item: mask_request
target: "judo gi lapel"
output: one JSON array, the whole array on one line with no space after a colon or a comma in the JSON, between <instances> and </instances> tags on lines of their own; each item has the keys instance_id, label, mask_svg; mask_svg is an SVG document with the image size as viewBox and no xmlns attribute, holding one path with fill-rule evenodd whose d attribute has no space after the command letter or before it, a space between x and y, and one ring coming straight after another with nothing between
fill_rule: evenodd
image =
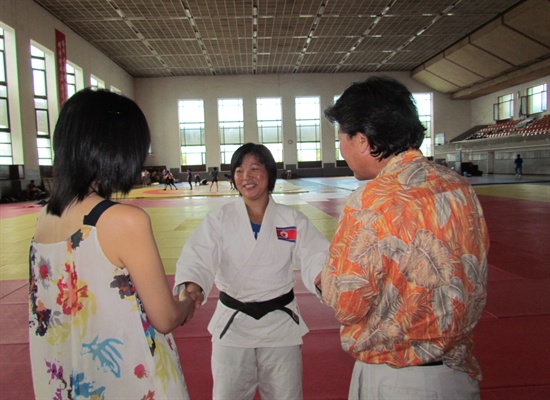
<instances>
[{"instance_id":1,"label":"judo gi lapel","mask_svg":"<svg viewBox=\"0 0 550 400\"><path fill-rule=\"evenodd\" d=\"M250 222L245 203L242 199L236 204L237 214L238 221L236 225L241 236L243 245L243 253L245 253L245 249L249 250L245 259L243 256L243 262L242 267L234 277L226 292L233 297L237 298L239 292L242 286L247 280L247 276L270 242L270 238L275 234L275 218L277 211L277 205L270 195L268 205L266 209L258 237L255 239L252 231Z\"/></svg>"}]
</instances>

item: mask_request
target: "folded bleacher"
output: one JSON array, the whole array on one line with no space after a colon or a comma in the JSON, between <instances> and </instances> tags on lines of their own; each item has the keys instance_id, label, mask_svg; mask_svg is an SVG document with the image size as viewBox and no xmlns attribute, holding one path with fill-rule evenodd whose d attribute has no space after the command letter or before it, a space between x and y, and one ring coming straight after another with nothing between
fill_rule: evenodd
<instances>
[{"instance_id":1,"label":"folded bleacher","mask_svg":"<svg viewBox=\"0 0 550 400\"><path fill-rule=\"evenodd\" d=\"M550 114L548 114L538 119L533 118L503 121L488 125L475 132L466 138L466 140L470 140L503 137L513 135L530 136L541 135L550 133Z\"/></svg>"}]
</instances>

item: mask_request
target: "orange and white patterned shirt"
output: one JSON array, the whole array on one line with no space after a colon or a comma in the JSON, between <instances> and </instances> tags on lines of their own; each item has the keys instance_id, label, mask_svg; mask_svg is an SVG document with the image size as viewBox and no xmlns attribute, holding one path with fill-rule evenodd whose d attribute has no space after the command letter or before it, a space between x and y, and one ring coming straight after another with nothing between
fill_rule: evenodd
<instances>
[{"instance_id":1,"label":"orange and white patterned shirt","mask_svg":"<svg viewBox=\"0 0 550 400\"><path fill-rule=\"evenodd\" d=\"M419 365L441 360L447 366L467 373L474 378L481 379L481 371L472 354L473 346L472 330L481 316L486 300L487 260L489 237L481 206L474 191L467 181L455 172L426 159L419 150L409 150L392 158L377 177L359 188L347 198L330 248L329 257L322 273L323 300L336 310L336 317L342 325L340 336L343 349L360 361L371 364L384 364L397 368Z\"/></svg>"}]
</instances>

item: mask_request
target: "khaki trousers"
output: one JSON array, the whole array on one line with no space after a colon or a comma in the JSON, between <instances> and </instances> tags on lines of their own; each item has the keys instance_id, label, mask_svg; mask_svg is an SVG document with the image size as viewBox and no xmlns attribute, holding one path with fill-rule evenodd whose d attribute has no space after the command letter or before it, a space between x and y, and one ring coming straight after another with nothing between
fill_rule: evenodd
<instances>
[{"instance_id":1,"label":"khaki trousers","mask_svg":"<svg viewBox=\"0 0 550 400\"><path fill-rule=\"evenodd\" d=\"M419 366L396 369L384 364L367 364L356 360L353 370L348 400L434 400L438 399L449 400L479 400L480 396L478 382L464 372L452 369L444 365L438 366Z\"/></svg>"}]
</instances>

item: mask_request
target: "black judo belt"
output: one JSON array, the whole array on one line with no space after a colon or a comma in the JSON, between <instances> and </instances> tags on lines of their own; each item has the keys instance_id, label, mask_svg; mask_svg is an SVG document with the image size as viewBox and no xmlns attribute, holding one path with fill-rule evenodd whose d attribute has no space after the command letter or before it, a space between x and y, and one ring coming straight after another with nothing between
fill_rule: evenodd
<instances>
[{"instance_id":1,"label":"black judo belt","mask_svg":"<svg viewBox=\"0 0 550 400\"><path fill-rule=\"evenodd\" d=\"M299 316L293 311L285 306L289 304L294 298L294 293L291 288L290 292L270 300L259 302L242 302L232 297L224 292L220 292L219 300L227 307L236 310L227 323L220 336L220 340L222 338L232 323L236 315L241 312L258 320L273 311L278 310L285 312L299 325Z\"/></svg>"}]
</instances>

